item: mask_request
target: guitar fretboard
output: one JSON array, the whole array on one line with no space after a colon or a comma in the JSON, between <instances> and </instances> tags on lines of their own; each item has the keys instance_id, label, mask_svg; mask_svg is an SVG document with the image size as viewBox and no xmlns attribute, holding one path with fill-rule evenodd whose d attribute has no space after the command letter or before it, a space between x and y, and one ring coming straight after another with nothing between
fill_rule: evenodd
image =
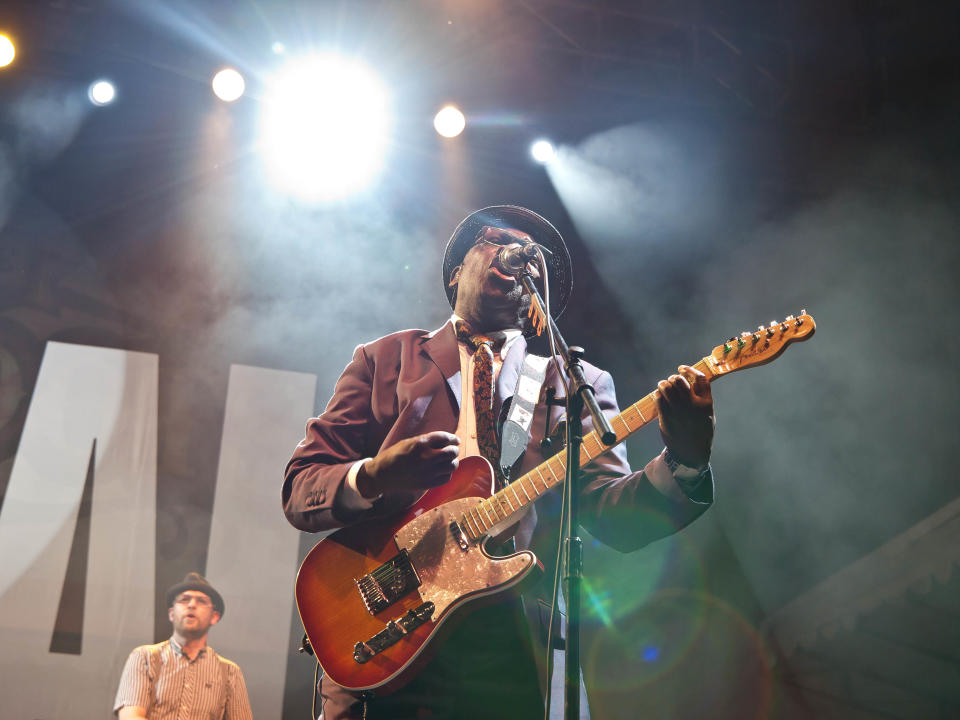
<instances>
[{"instance_id":1,"label":"guitar fretboard","mask_svg":"<svg viewBox=\"0 0 960 720\"><path fill-rule=\"evenodd\" d=\"M483 500L460 519L461 525L472 541L481 541L494 526L505 525L530 504L564 482L566 475L565 453L561 452L550 458L488 498ZM583 438L579 461L581 467L626 439L630 435L658 417L655 390L609 420L616 435L616 442L609 446L604 445L596 431L592 431ZM708 356L692 366L706 375L709 381L720 374L710 360Z\"/></svg>"}]
</instances>

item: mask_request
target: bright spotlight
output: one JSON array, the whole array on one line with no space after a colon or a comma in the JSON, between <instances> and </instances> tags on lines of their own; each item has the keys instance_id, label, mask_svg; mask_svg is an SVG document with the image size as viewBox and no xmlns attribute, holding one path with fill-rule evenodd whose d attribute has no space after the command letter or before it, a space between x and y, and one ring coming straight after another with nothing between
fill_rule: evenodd
<instances>
[{"instance_id":1,"label":"bright spotlight","mask_svg":"<svg viewBox=\"0 0 960 720\"><path fill-rule=\"evenodd\" d=\"M225 68L216 73L211 81L213 91L217 97L225 102L233 102L243 95L245 88L245 82L243 77L237 70L230 68Z\"/></svg>"},{"instance_id":2,"label":"bright spotlight","mask_svg":"<svg viewBox=\"0 0 960 720\"><path fill-rule=\"evenodd\" d=\"M5 35L0 34L0 67L6 67L12 63L16 54L14 43Z\"/></svg>"},{"instance_id":3,"label":"bright spotlight","mask_svg":"<svg viewBox=\"0 0 960 720\"><path fill-rule=\"evenodd\" d=\"M262 151L271 178L278 187L309 201L327 201L344 197L365 187L380 170L387 143L389 124L387 96L378 79L367 69L358 63L332 55L307 57L290 65L270 82L261 120Z\"/></svg>"},{"instance_id":4,"label":"bright spotlight","mask_svg":"<svg viewBox=\"0 0 960 720\"><path fill-rule=\"evenodd\" d=\"M116 93L114 85L106 80L98 80L90 85L88 91L88 96L91 102L98 106L104 106L109 104L115 99Z\"/></svg>"},{"instance_id":5,"label":"bright spotlight","mask_svg":"<svg viewBox=\"0 0 960 720\"><path fill-rule=\"evenodd\" d=\"M434 119L434 126L436 130L441 136L450 138L458 136L465 129L465 118L462 112L454 106L448 105L441 109L436 115Z\"/></svg>"},{"instance_id":6,"label":"bright spotlight","mask_svg":"<svg viewBox=\"0 0 960 720\"><path fill-rule=\"evenodd\" d=\"M552 144L546 140L537 140L531 147L531 154L536 161L542 164L548 164L555 158L555 150Z\"/></svg>"}]
</instances>

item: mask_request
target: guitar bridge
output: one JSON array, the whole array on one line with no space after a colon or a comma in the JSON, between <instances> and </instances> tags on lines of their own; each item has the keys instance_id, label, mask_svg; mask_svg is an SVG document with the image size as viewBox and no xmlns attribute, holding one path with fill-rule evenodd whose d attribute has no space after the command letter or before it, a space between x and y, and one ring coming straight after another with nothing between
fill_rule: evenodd
<instances>
[{"instance_id":1,"label":"guitar bridge","mask_svg":"<svg viewBox=\"0 0 960 720\"><path fill-rule=\"evenodd\" d=\"M373 615L383 611L403 596L420 586L420 580L410 561L405 548L399 554L370 573L354 580L366 608Z\"/></svg>"},{"instance_id":2,"label":"guitar bridge","mask_svg":"<svg viewBox=\"0 0 960 720\"><path fill-rule=\"evenodd\" d=\"M384 629L366 641L357 642L354 647L353 659L359 664L365 663L377 654L393 645L406 635L429 620L434 613L435 607L433 602L426 602L416 608L412 609L396 620L390 620Z\"/></svg>"}]
</instances>

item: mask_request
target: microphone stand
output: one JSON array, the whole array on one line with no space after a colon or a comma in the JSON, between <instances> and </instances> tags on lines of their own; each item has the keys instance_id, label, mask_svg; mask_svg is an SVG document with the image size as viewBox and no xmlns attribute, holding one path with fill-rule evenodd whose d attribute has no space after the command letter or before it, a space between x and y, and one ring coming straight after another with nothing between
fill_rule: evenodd
<instances>
[{"instance_id":1,"label":"microphone stand","mask_svg":"<svg viewBox=\"0 0 960 720\"><path fill-rule=\"evenodd\" d=\"M580 623L582 572L582 539L576 534L578 525L578 493L580 470L580 452L583 436L581 415L585 405L589 411L595 427L603 443L608 446L616 443L616 435L607 419L600 410L592 386L586 382L580 361L584 353L583 348L567 345L551 316L543 311L551 328L558 353L562 358L567 376L566 399L567 429L566 460L566 478L563 489L565 510L561 528L563 541L563 584L567 607L566 621L565 700L565 720L580 720ZM527 291L541 308L546 308L529 271L524 270L519 277Z\"/></svg>"}]
</instances>

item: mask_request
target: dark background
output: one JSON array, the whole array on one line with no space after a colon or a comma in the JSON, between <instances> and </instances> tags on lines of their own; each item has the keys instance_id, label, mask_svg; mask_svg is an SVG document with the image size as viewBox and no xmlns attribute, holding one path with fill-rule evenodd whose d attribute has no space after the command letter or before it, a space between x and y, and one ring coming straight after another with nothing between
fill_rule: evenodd
<instances>
[{"instance_id":1,"label":"dark background","mask_svg":"<svg viewBox=\"0 0 960 720\"><path fill-rule=\"evenodd\" d=\"M960 10L955 3L874 1L586 2L111 2L7 2L0 23L15 32L19 55L0 76L0 492L2 499L45 341L56 339L160 354L157 588L204 564L228 369L234 362L318 374L318 411L355 345L401 327L437 327L448 315L438 270L447 236L468 211L494 203L524 204L551 219L564 234L575 262L574 296L560 327L617 379L621 405L637 400L681 362L694 362L727 337L805 308L818 320L817 336L771 365L717 383L716 507L684 534L628 557L589 545L587 671L597 717L952 717L960 713L958 591L950 546L943 549L950 572L862 616L855 626L800 650L783 649L770 625L778 610L959 497L953 466L957 415L958 113ZM330 46L365 58L390 88L395 118L385 172L371 191L335 204L309 205L284 196L266 183L257 145L257 118L269 73L284 61L269 51L277 39L293 53ZM248 95L229 106L212 97L208 78L225 63L246 73ZM435 135L432 114L452 100L467 114L468 130L453 142ZM303 717L310 667L291 658L287 715ZM120 87L115 104L96 109L85 100L86 85L103 74ZM529 159L528 145L543 134L560 144L560 162L546 170ZM629 442L632 462L640 466L661 447L652 427ZM157 612L157 638L167 635L165 613Z\"/></svg>"}]
</instances>

